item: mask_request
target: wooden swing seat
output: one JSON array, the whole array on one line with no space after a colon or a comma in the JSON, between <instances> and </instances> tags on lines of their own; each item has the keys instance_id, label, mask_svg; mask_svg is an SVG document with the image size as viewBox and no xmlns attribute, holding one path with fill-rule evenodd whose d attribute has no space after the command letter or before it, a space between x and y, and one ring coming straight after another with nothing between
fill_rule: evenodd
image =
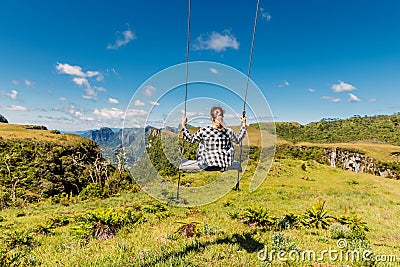
<instances>
[{"instance_id":1,"label":"wooden swing seat","mask_svg":"<svg viewBox=\"0 0 400 267\"><path fill-rule=\"evenodd\" d=\"M199 163L195 160L187 160L183 159L179 167L179 170L184 171L200 171L202 170L198 164ZM242 172L242 168L239 162L238 161L234 161L230 167L229 166L228 170L237 170L238 172Z\"/></svg>"}]
</instances>

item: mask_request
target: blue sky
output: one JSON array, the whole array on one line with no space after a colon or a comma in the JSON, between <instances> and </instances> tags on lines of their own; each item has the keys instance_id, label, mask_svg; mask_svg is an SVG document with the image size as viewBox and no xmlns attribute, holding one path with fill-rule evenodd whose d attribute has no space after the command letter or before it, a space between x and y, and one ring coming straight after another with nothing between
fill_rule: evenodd
<instances>
[{"instance_id":1,"label":"blue sky","mask_svg":"<svg viewBox=\"0 0 400 267\"><path fill-rule=\"evenodd\" d=\"M52 129L75 130L98 128L102 126L121 127L125 111L138 88L154 74L168 67L184 62L187 36L187 1L51 1L5 0L0 2L0 112L12 123L45 125ZM311 0L262 0L255 46L251 76L266 98L276 121L295 121L306 123L324 118L345 118L357 115L393 114L400 111L399 97L400 93L400 1L344 0L329 1ZM246 73L247 69L256 1L192 0L192 8L190 61L212 61L227 65ZM143 99L137 102L135 116L147 116L140 108L150 105L164 106L162 112L168 112L169 103ZM231 100L229 94L214 93L211 89L203 93L216 94L228 104ZM257 99L252 99L251 106L258 107ZM196 108L189 106L189 111L200 113ZM234 107L236 113L241 113L239 105Z\"/></svg>"}]
</instances>

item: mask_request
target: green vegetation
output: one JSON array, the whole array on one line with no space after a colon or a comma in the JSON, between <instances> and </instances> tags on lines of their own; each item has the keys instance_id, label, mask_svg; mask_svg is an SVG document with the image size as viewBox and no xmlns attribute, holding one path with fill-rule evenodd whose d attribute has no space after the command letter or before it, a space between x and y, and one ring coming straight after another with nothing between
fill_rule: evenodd
<instances>
[{"instance_id":1,"label":"green vegetation","mask_svg":"<svg viewBox=\"0 0 400 267\"><path fill-rule=\"evenodd\" d=\"M309 143L322 143L326 144L333 143L338 143L347 144L355 142L362 144L367 142L372 143L400 145L399 135L400 127L399 123L400 119L400 112L390 116L384 115L369 117L354 116L348 119L323 119L318 122L313 122L306 125L302 125L296 122L276 122L274 128L272 123L259 123L249 125L253 128L266 131L273 134L277 134L279 141L285 143L285 140L295 144L308 142Z\"/></svg>"},{"instance_id":2,"label":"green vegetation","mask_svg":"<svg viewBox=\"0 0 400 267\"><path fill-rule=\"evenodd\" d=\"M82 198L105 196L116 193L123 187L129 187L132 183L132 178L124 172L117 171L102 158L96 143L78 136L62 135L57 132L45 130L41 126L37 127L5 124L0 126L0 148L0 209L11 206L22 206L28 203L38 202L49 197L55 202L61 202L68 206L70 196L80 194L83 190Z\"/></svg>"},{"instance_id":3,"label":"green vegetation","mask_svg":"<svg viewBox=\"0 0 400 267\"><path fill-rule=\"evenodd\" d=\"M245 153L249 158L248 165L242 176L240 191L232 191L213 203L200 207L180 208L157 202L139 188L128 174L104 164L95 144L85 139L22 126L8 126L10 131L0 127L1 143L0 158L1 200L3 205L0 211L0 266L272 266L314 266L318 263L328 266L348 265L355 266L384 266L366 259L351 262L344 260L330 261L328 257L319 262L310 258L303 261L280 261L276 258L259 258L259 252L266 249L270 250L301 253L312 249L320 256L321 250L337 249L340 241L345 238L344 252L354 250L372 252L369 259L376 255L400 255L400 220L400 180L387 179L366 173L356 173L328 166L324 151L324 147L339 147L334 144L301 144L293 145L280 140L275 159L267 178L257 191L251 193L247 191L257 162L260 157L260 132L254 127L249 127L249 135L255 138L245 145ZM179 151L159 152L161 142L159 134L150 135L151 145L146 148L157 170L163 170L168 182L176 184L176 168L169 161L179 159ZM376 153L383 168L390 168L397 172L396 151L400 151L396 146L368 144L360 148L351 144L343 144L343 148L369 155ZM215 174L201 172L182 174L181 183L189 188L206 184L214 179ZM196 146L186 145L186 157L193 157ZM73 167L68 165L79 156L82 162ZM272 127L259 125L263 127L262 131L273 133ZM170 133L166 135L170 142L178 139ZM72 181L79 186L62 187ZM51 195L45 188L56 188ZM94 166L105 166L97 170Z\"/></svg>"},{"instance_id":4,"label":"green vegetation","mask_svg":"<svg viewBox=\"0 0 400 267\"><path fill-rule=\"evenodd\" d=\"M300 251L312 249L316 251L337 247L338 238L346 238L350 248L371 249L375 255L400 255L399 237L400 222L396 218L400 217L400 188L397 180L385 179L368 174L357 174L306 161L289 159L280 159L275 162L270 175L259 190L253 193L246 192L252 173L246 172L242 180L242 191L232 191L223 198L206 206L191 208L176 208L154 201L142 191L121 193L112 197L82 201L78 196L72 196L68 206L44 201L26 206L22 209L8 208L0 212L2 235L0 249L4 266L19 264L25 266L56 266L60 264L67 266L180 266L183 262L187 266L259 266L262 262L257 257L258 250L279 248L289 251L293 249ZM313 179L307 180L301 179L305 172L301 167L304 162L307 166L307 175ZM303 262L302 266L312 266L312 260ZM351 266L363 266L364 262L353 262ZM285 264L275 259L273 263L278 266ZM202 174L192 174L202 180ZM18 217L21 210L26 216ZM291 262L295 267L299 262ZM358 184L350 183L358 180Z\"/></svg>"},{"instance_id":5,"label":"green vegetation","mask_svg":"<svg viewBox=\"0 0 400 267\"><path fill-rule=\"evenodd\" d=\"M276 132L279 137L294 143L302 142L321 143L338 143L365 142L389 144L400 146L400 113L388 116L383 115L368 117L353 116L352 118L340 120L341 119L323 119L318 122L313 122L306 125L302 125L297 123L280 122L276 123ZM263 128L262 124L253 126L257 128Z\"/></svg>"}]
</instances>

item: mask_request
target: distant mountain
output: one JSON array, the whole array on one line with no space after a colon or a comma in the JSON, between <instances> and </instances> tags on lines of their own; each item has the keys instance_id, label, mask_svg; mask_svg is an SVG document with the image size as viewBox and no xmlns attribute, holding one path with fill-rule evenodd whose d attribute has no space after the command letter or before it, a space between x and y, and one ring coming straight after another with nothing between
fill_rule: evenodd
<instances>
[{"instance_id":1,"label":"distant mountain","mask_svg":"<svg viewBox=\"0 0 400 267\"><path fill-rule=\"evenodd\" d=\"M117 155L119 155L123 152L125 157L125 161L130 162L134 162L138 157L141 150L142 144L135 142L137 138L142 139L144 138L143 133L143 128L138 128L114 129L106 127L101 127L103 128L93 130L72 132L95 142L100 146L103 157L107 159L111 164L115 165L118 163L118 159ZM124 145L124 151L122 151Z\"/></svg>"},{"instance_id":2,"label":"distant mountain","mask_svg":"<svg viewBox=\"0 0 400 267\"><path fill-rule=\"evenodd\" d=\"M8 121L4 116L0 114L0 123L8 123Z\"/></svg>"},{"instance_id":3,"label":"distant mountain","mask_svg":"<svg viewBox=\"0 0 400 267\"><path fill-rule=\"evenodd\" d=\"M102 155L114 165L117 165L118 161L118 157L123 151L126 163L133 163L140 157L140 153L143 151L145 144L145 138L153 129L162 130L151 126L146 126L146 128L129 128L121 129L104 127L92 130L71 132L96 142L101 147ZM163 129L175 133L179 133L179 129L174 127L167 126ZM124 152L122 148L122 147L124 147Z\"/></svg>"}]
</instances>

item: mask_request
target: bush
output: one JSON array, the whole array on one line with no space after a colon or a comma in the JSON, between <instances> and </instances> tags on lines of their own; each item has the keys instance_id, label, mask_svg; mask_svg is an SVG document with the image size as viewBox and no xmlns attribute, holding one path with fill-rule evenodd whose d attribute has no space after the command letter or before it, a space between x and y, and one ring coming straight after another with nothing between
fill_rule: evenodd
<instances>
[{"instance_id":1,"label":"bush","mask_svg":"<svg viewBox=\"0 0 400 267\"><path fill-rule=\"evenodd\" d=\"M263 207L248 207L245 211L241 216L241 220L242 218L246 224L251 224L258 226L269 227L275 226L277 222L277 218L274 217L270 215L268 209L267 209Z\"/></svg>"},{"instance_id":2,"label":"bush","mask_svg":"<svg viewBox=\"0 0 400 267\"><path fill-rule=\"evenodd\" d=\"M276 232L271 235L272 242L271 247L276 251L287 251L285 252L292 251L296 251L300 252L300 250L297 244L293 241L292 240L290 236L285 236L285 234L281 232Z\"/></svg>"},{"instance_id":3,"label":"bush","mask_svg":"<svg viewBox=\"0 0 400 267\"><path fill-rule=\"evenodd\" d=\"M308 209L307 210L305 214L305 218L306 226L313 227L319 229L327 229L329 226L331 222L331 217L327 215L328 212L325 208L325 201L318 200L315 205L312 206Z\"/></svg>"},{"instance_id":4,"label":"bush","mask_svg":"<svg viewBox=\"0 0 400 267\"><path fill-rule=\"evenodd\" d=\"M351 231L347 226L337 222L334 222L329 228L330 234L333 239L347 238L351 235Z\"/></svg>"},{"instance_id":5,"label":"bush","mask_svg":"<svg viewBox=\"0 0 400 267\"><path fill-rule=\"evenodd\" d=\"M102 187L99 183L91 183L88 185L80 192L79 197L82 200L102 198L104 198L107 196Z\"/></svg>"},{"instance_id":6,"label":"bush","mask_svg":"<svg viewBox=\"0 0 400 267\"><path fill-rule=\"evenodd\" d=\"M26 230L24 231L16 231L9 233L5 233L5 235L3 238L5 242L8 249L13 249L17 247L30 247L34 245L35 244L32 231Z\"/></svg>"},{"instance_id":7,"label":"bush","mask_svg":"<svg viewBox=\"0 0 400 267\"><path fill-rule=\"evenodd\" d=\"M162 203L156 202L153 203L141 206L141 210L145 212L155 214L160 212L164 212L168 210L166 208Z\"/></svg>"},{"instance_id":8,"label":"bush","mask_svg":"<svg viewBox=\"0 0 400 267\"><path fill-rule=\"evenodd\" d=\"M362 219L356 215L352 217L344 216L343 216L336 218L337 221L342 224L347 225L350 230L351 230L351 234L350 238L355 239L361 239L363 240L367 238L366 236L366 232L370 231L370 229L365 221L362 221Z\"/></svg>"},{"instance_id":9,"label":"bush","mask_svg":"<svg viewBox=\"0 0 400 267\"><path fill-rule=\"evenodd\" d=\"M124 209L118 210L111 208L106 209L100 209L92 211L89 211L84 215L77 218L78 223L78 227L73 229L73 235L83 238L88 240L92 238L97 238L101 240L106 240L112 238L123 226L132 225L140 221L142 217L142 213L134 213L130 210Z\"/></svg>"},{"instance_id":10,"label":"bush","mask_svg":"<svg viewBox=\"0 0 400 267\"><path fill-rule=\"evenodd\" d=\"M55 134L60 134L62 133L58 130L51 130L50 133Z\"/></svg>"},{"instance_id":11,"label":"bush","mask_svg":"<svg viewBox=\"0 0 400 267\"><path fill-rule=\"evenodd\" d=\"M294 229L302 227L303 219L304 218L300 215L298 215L291 213L287 214L285 214L283 218L279 219L279 220L277 224L278 229L283 230L291 229L294 228Z\"/></svg>"}]
</instances>

